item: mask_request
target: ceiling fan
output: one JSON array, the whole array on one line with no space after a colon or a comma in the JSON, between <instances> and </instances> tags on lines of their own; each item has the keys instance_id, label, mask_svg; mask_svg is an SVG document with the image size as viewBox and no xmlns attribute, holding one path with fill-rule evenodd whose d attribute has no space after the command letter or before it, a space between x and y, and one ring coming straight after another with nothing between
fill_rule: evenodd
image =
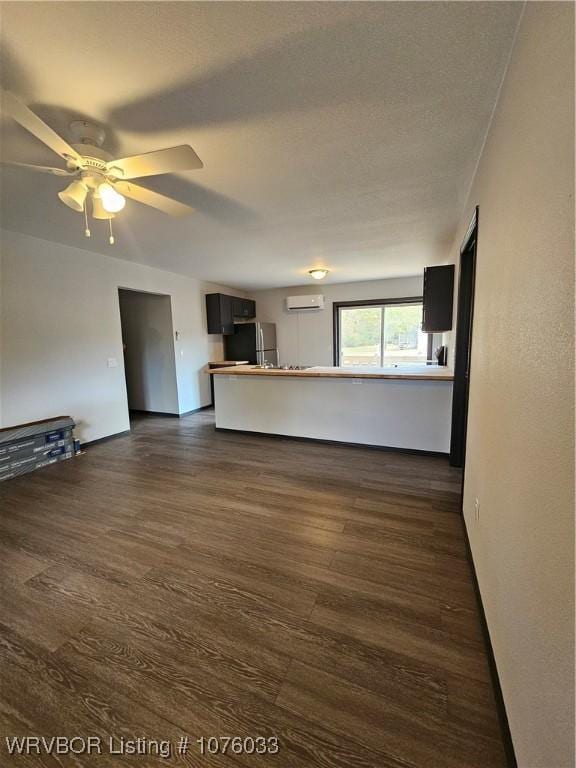
<instances>
[{"instance_id":1,"label":"ceiling fan","mask_svg":"<svg viewBox=\"0 0 576 768\"><path fill-rule=\"evenodd\" d=\"M110 220L110 244L114 243L111 222L115 215L124 208L127 197L171 215L179 217L192 213L194 209L174 199L133 183L132 179L175 172L203 168L203 163L191 146L184 145L158 150L138 155L115 159L101 147L105 138L105 130L82 120L70 122L70 130L75 142L70 144L65 140L9 91L2 90L0 94L2 110L61 157L66 163L66 168L50 167L2 160L2 164L64 177L69 177L71 181L65 189L58 193L60 200L74 211L84 213L86 229L85 234L90 237L88 222L88 200L91 204L92 218Z\"/></svg>"}]
</instances>

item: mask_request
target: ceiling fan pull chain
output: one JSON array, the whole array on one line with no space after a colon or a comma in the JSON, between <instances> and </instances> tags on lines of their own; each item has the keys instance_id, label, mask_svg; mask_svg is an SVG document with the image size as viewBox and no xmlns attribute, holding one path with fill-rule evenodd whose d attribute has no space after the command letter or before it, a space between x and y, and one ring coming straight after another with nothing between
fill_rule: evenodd
<instances>
[{"instance_id":1,"label":"ceiling fan pull chain","mask_svg":"<svg viewBox=\"0 0 576 768\"><path fill-rule=\"evenodd\" d=\"M91 235L91 234L88 223L87 209L86 200L84 203L85 224L85 235L88 239Z\"/></svg>"},{"instance_id":2,"label":"ceiling fan pull chain","mask_svg":"<svg viewBox=\"0 0 576 768\"><path fill-rule=\"evenodd\" d=\"M112 218L108 219L109 223L109 227L110 231L109 241L110 245L113 245L115 241L112 229Z\"/></svg>"}]
</instances>

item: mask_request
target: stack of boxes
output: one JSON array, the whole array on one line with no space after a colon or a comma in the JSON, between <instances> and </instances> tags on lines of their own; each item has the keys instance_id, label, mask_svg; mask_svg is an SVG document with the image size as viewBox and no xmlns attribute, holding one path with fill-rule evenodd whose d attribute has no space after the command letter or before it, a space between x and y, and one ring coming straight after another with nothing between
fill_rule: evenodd
<instances>
[{"instance_id":1,"label":"stack of boxes","mask_svg":"<svg viewBox=\"0 0 576 768\"><path fill-rule=\"evenodd\" d=\"M79 442L74 440L73 431L75 424L70 416L60 416L54 418L7 428L0 430L0 482L37 469L72 457L79 449Z\"/></svg>"}]
</instances>

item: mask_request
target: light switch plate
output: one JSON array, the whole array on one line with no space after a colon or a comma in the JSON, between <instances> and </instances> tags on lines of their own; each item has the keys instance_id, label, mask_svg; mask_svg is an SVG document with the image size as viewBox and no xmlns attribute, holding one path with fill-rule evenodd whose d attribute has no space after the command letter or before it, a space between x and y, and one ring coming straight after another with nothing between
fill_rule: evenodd
<instances>
[{"instance_id":1,"label":"light switch plate","mask_svg":"<svg viewBox=\"0 0 576 768\"><path fill-rule=\"evenodd\" d=\"M107 363L108 368L114 368L118 366L118 363L116 358L112 357L110 358L108 358Z\"/></svg>"}]
</instances>

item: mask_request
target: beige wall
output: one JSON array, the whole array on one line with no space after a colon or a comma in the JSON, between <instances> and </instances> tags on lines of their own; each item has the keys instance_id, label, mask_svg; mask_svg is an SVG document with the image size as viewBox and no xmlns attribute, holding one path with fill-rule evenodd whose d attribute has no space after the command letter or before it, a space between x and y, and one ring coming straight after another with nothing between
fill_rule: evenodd
<instances>
[{"instance_id":1,"label":"beige wall","mask_svg":"<svg viewBox=\"0 0 576 768\"><path fill-rule=\"evenodd\" d=\"M78 423L76 434L84 442L126 430L129 426L124 373L118 287L170 295L174 330L179 332L179 339L174 341L179 413L210 404L209 380L203 369L210 359L223 359L222 337L207 335L204 293L221 290L237 295L241 292L123 260L6 231L0 231L1 274L0 327L2 358L0 387L1 397L0 425L5 426L61 414L70 414ZM117 360L117 367L108 367L108 358Z\"/></svg>"},{"instance_id":2,"label":"beige wall","mask_svg":"<svg viewBox=\"0 0 576 768\"><path fill-rule=\"evenodd\" d=\"M521 768L568 768L574 765L574 665L573 328L574 182L573 7L569 3L528 3L453 252L454 261L475 205L479 204L479 233L464 511L518 761ZM475 521L474 504L477 497L480 503L479 520Z\"/></svg>"}]
</instances>

